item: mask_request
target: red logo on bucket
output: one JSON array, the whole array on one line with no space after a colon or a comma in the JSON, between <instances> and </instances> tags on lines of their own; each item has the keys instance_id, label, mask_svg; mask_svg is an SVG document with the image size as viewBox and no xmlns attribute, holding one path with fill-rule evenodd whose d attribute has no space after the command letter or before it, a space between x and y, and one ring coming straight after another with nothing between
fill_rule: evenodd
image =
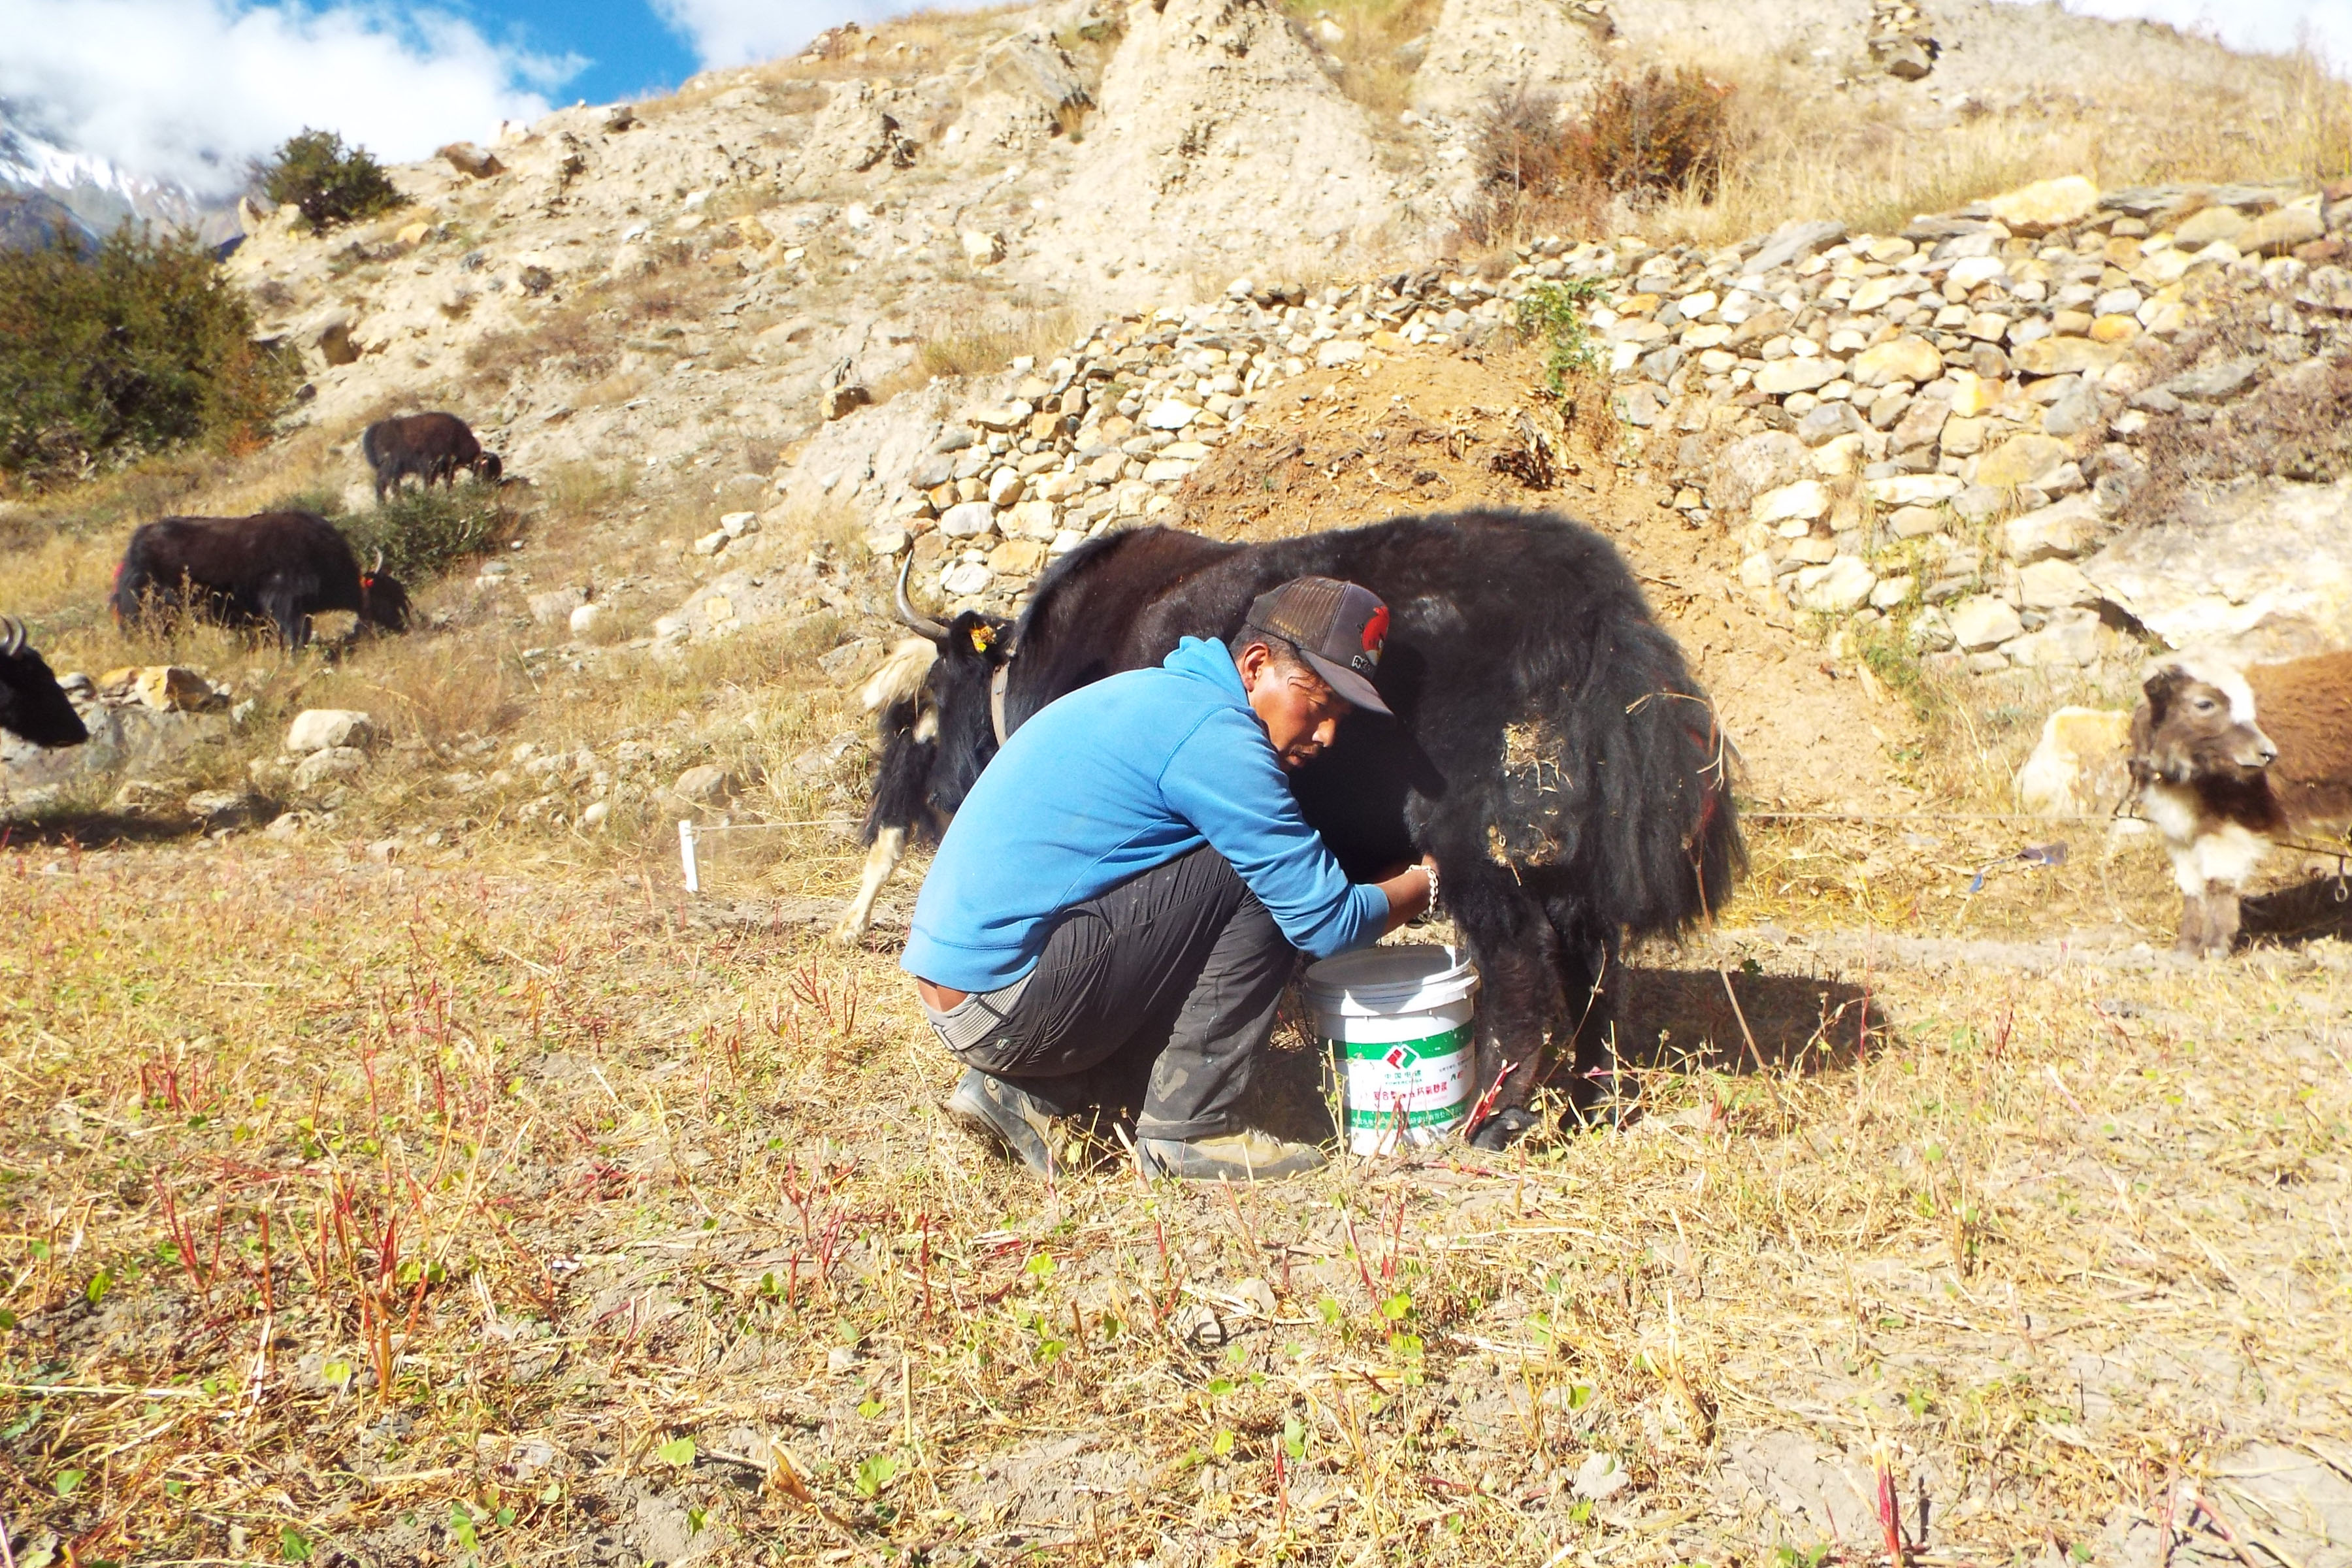
<instances>
[{"instance_id":1,"label":"red logo on bucket","mask_svg":"<svg viewBox=\"0 0 2352 1568\"><path fill-rule=\"evenodd\" d=\"M1394 1069L1400 1068L1414 1058L1402 1046L1391 1048L1383 1058L1385 1064Z\"/></svg>"}]
</instances>

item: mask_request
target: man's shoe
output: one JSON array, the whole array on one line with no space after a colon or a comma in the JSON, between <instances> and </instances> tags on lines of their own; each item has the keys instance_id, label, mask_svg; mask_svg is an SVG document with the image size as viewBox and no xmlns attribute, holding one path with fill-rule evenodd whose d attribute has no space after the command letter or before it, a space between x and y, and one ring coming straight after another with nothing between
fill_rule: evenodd
<instances>
[{"instance_id":1,"label":"man's shoe","mask_svg":"<svg viewBox=\"0 0 2352 1568\"><path fill-rule=\"evenodd\" d=\"M1313 1145L1287 1142L1255 1129L1234 1133L1191 1140L1139 1139L1137 1158L1146 1174L1172 1176L1182 1180L1239 1182L1277 1180L1321 1169L1328 1162L1320 1150Z\"/></svg>"},{"instance_id":2,"label":"man's shoe","mask_svg":"<svg viewBox=\"0 0 2352 1568\"><path fill-rule=\"evenodd\" d=\"M1049 1177L1054 1173L1055 1116L1044 1101L1011 1084L969 1068L943 1108L949 1116L993 1153L1016 1158L1038 1175Z\"/></svg>"}]
</instances>

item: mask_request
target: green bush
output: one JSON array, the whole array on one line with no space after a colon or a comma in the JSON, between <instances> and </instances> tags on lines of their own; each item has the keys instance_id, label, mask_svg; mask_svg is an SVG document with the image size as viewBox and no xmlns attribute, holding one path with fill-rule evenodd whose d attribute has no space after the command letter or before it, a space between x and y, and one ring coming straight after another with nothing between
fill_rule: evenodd
<instances>
[{"instance_id":1,"label":"green bush","mask_svg":"<svg viewBox=\"0 0 2352 1568\"><path fill-rule=\"evenodd\" d=\"M37 485L81 479L146 454L199 439L237 453L258 445L296 380L289 361L254 343L252 317L242 294L219 278L211 250L182 234L162 238L126 224L87 258L68 242L33 250L0 252L0 475Z\"/></svg>"},{"instance_id":2,"label":"green bush","mask_svg":"<svg viewBox=\"0 0 2352 1568\"><path fill-rule=\"evenodd\" d=\"M1606 292L1599 280L1588 279L1535 284L1519 301L1517 324L1522 336L1541 339L1546 345L1545 385L1555 397L1565 396L1571 378L1601 374L1603 358L1586 324L1582 311Z\"/></svg>"},{"instance_id":3,"label":"green bush","mask_svg":"<svg viewBox=\"0 0 2352 1568\"><path fill-rule=\"evenodd\" d=\"M462 562L498 551L512 537L519 517L504 504L500 488L467 478L452 486L423 489L404 489L373 510L340 516L315 497L299 498L288 505L328 516L348 539L363 567L371 566L381 550L384 571L413 585L444 573Z\"/></svg>"},{"instance_id":4,"label":"green bush","mask_svg":"<svg viewBox=\"0 0 2352 1568\"><path fill-rule=\"evenodd\" d=\"M272 202L297 205L304 224L314 232L368 217L404 205L404 199L373 155L358 144L346 149L337 132L307 129L288 140L270 161L254 165L255 182Z\"/></svg>"}]
</instances>

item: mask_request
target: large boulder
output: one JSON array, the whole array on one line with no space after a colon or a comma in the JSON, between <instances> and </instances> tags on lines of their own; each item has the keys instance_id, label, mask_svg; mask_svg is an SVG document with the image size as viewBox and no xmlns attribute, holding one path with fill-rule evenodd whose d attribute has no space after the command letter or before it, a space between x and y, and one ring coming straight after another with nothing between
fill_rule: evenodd
<instances>
[{"instance_id":1,"label":"large boulder","mask_svg":"<svg viewBox=\"0 0 2352 1568\"><path fill-rule=\"evenodd\" d=\"M2038 182L1992 197L1986 204L1992 215L2015 235L2037 236L2081 222L2097 211L2100 194L2095 184L2084 176L2072 175Z\"/></svg>"},{"instance_id":2,"label":"large boulder","mask_svg":"<svg viewBox=\"0 0 2352 1568\"><path fill-rule=\"evenodd\" d=\"M2095 815L2112 809L2128 785L2126 759L2131 714L2127 711L2072 706L2057 709L2047 717L2039 742L2015 779L2019 806L2029 813L2055 817Z\"/></svg>"},{"instance_id":3,"label":"large boulder","mask_svg":"<svg viewBox=\"0 0 2352 1568\"><path fill-rule=\"evenodd\" d=\"M331 784L354 777L365 768L367 759L365 751L352 745L335 745L311 752L294 769L291 777L293 787L299 792L307 794L320 790Z\"/></svg>"},{"instance_id":4,"label":"large boulder","mask_svg":"<svg viewBox=\"0 0 2352 1568\"><path fill-rule=\"evenodd\" d=\"M285 750L297 756L340 747L364 749L373 742L374 732L371 715L362 710L328 709L305 710L297 715L289 729Z\"/></svg>"},{"instance_id":5,"label":"large boulder","mask_svg":"<svg viewBox=\"0 0 2352 1568\"><path fill-rule=\"evenodd\" d=\"M2208 648L2249 659L2280 658L2352 647L2352 479L2321 486L2269 479L2191 500L2173 521L2120 535L2084 563L2084 574L2099 591L2173 648Z\"/></svg>"},{"instance_id":6,"label":"large boulder","mask_svg":"<svg viewBox=\"0 0 2352 1568\"><path fill-rule=\"evenodd\" d=\"M141 778L177 769L197 746L227 739L233 725L226 713L153 709L136 703L121 705L77 700L77 708L89 736L82 745L45 750L0 730L0 816L36 808L69 788L116 776Z\"/></svg>"},{"instance_id":7,"label":"large boulder","mask_svg":"<svg viewBox=\"0 0 2352 1568\"><path fill-rule=\"evenodd\" d=\"M1708 483L1708 502L1717 511L1735 516L1747 510L1758 496L1796 481L1806 475L1806 449L1797 436L1782 431L1764 431L1732 441L1714 459Z\"/></svg>"}]
</instances>

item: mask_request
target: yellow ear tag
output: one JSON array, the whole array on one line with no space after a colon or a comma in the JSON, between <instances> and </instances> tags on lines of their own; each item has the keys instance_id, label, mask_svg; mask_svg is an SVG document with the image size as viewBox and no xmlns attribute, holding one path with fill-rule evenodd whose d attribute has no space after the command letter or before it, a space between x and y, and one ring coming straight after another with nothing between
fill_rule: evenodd
<instances>
[{"instance_id":1,"label":"yellow ear tag","mask_svg":"<svg viewBox=\"0 0 2352 1568\"><path fill-rule=\"evenodd\" d=\"M992 645L994 637L994 629L985 626L977 626L971 630L970 637L973 650L977 653L986 653Z\"/></svg>"}]
</instances>

